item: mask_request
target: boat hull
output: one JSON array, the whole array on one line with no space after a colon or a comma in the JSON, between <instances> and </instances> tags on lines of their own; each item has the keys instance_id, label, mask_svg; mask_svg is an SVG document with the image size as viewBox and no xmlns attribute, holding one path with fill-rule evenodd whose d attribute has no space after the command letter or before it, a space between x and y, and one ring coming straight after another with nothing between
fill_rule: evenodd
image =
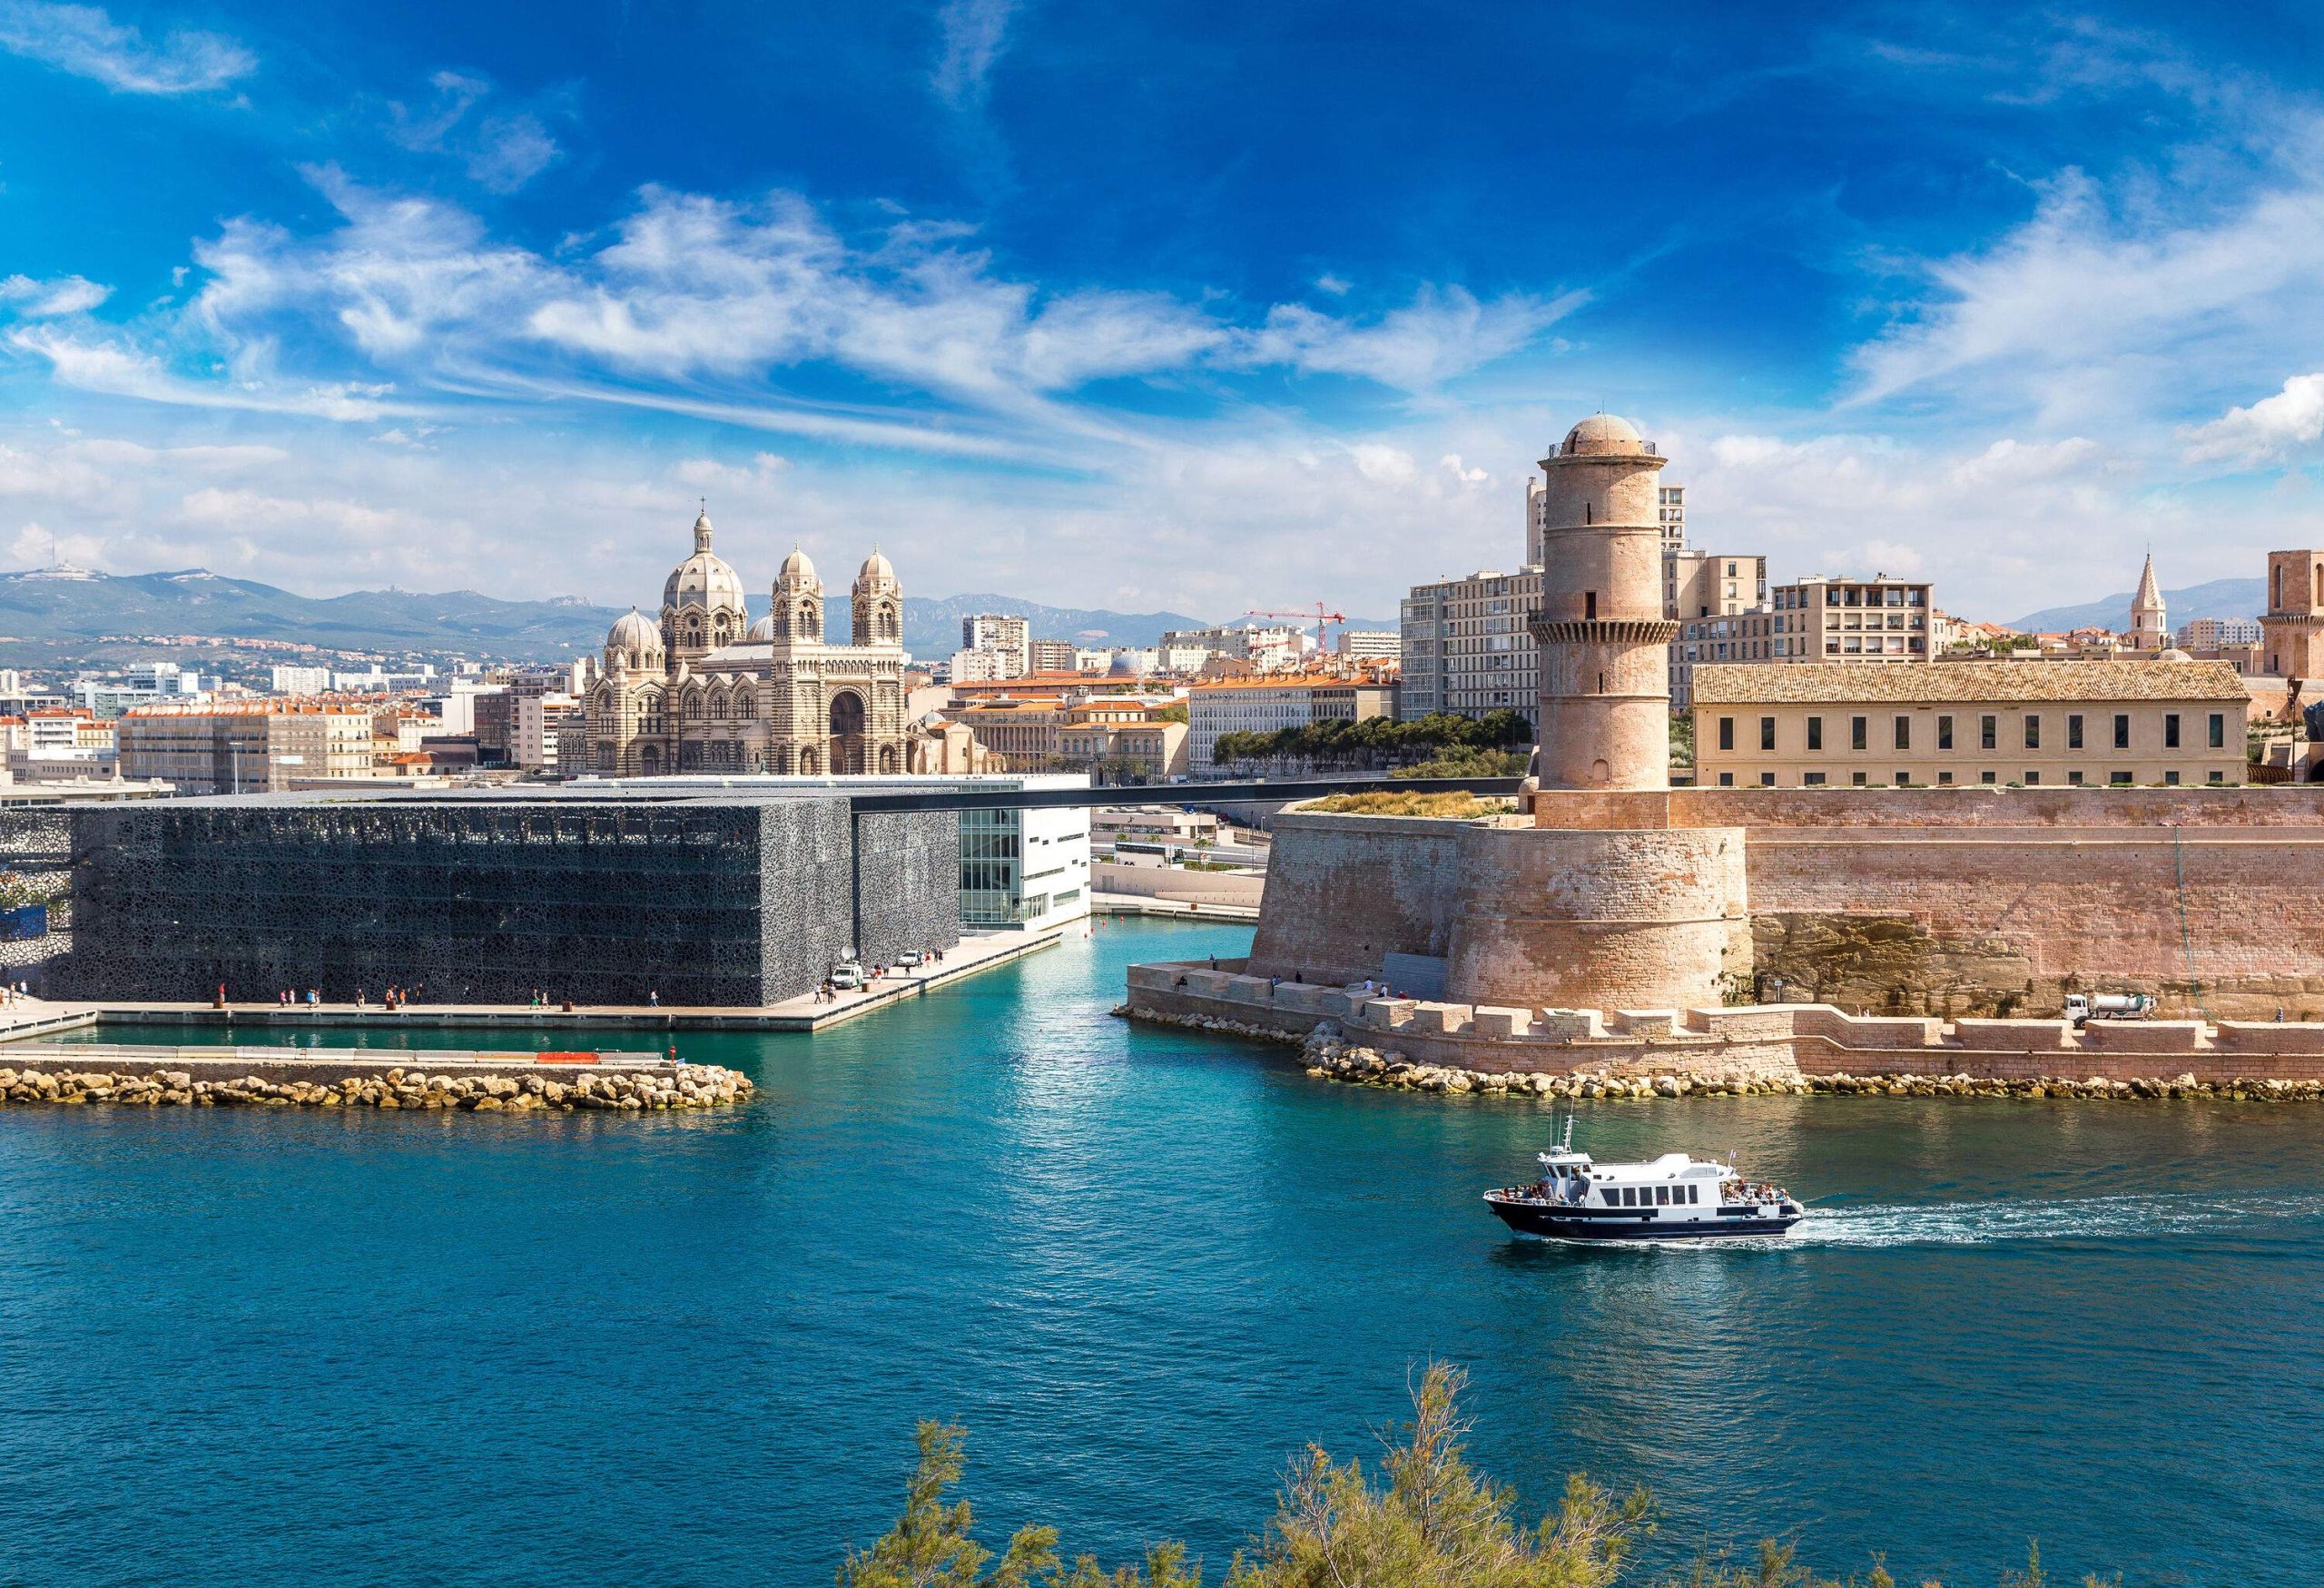
<instances>
[{"instance_id":1,"label":"boat hull","mask_svg":"<svg viewBox=\"0 0 2324 1588\"><path fill-rule=\"evenodd\" d=\"M1485 1199L1498 1218L1513 1230L1540 1237L1592 1242L1660 1241L1782 1236L1803 1217L1805 1213L1738 1214L1702 1218L1676 1219L1659 1217L1667 1209L1581 1209L1488 1196Z\"/></svg>"}]
</instances>

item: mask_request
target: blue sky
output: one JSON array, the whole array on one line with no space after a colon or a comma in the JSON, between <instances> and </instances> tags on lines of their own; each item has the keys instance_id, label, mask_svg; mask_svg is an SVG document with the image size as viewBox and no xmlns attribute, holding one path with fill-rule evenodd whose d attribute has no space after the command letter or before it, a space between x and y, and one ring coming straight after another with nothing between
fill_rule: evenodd
<instances>
[{"instance_id":1,"label":"blue sky","mask_svg":"<svg viewBox=\"0 0 2324 1588\"><path fill-rule=\"evenodd\" d=\"M0 564L66 557L121 572L197 564L320 593L382 583L650 603L706 496L725 552L755 588L796 538L839 579L876 539L918 594L990 588L1050 603L1224 613L1316 601L1384 616L1410 581L1514 561L1531 462L1577 416L1601 407L1632 416L1672 454L1699 545L1771 555L1774 571L1923 571L1949 609L1993 618L2128 587L2151 544L2169 586L2257 572L2268 547L2311 543L2324 405L2324 13L2253 7L2034 8L1072 4L973 0L891 5L84 5L0 0Z\"/></svg>"}]
</instances>

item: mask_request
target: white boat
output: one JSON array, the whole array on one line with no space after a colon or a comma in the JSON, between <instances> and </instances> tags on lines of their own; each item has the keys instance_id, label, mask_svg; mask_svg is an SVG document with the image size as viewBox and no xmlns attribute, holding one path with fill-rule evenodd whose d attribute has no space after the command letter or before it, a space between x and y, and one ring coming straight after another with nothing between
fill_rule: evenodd
<instances>
[{"instance_id":1,"label":"white boat","mask_svg":"<svg viewBox=\"0 0 2324 1588\"><path fill-rule=\"evenodd\" d=\"M1600 1164L1571 1148L1572 1120L1569 1116L1560 1148L1538 1155L1542 1172L1535 1181L1486 1192L1483 1200L1508 1227L1523 1233L1580 1240L1659 1240L1780 1235L1804 1217L1804 1208L1779 1187L1746 1181L1729 1162L1697 1159L1685 1152L1667 1153L1649 1162Z\"/></svg>"}]
</instances>

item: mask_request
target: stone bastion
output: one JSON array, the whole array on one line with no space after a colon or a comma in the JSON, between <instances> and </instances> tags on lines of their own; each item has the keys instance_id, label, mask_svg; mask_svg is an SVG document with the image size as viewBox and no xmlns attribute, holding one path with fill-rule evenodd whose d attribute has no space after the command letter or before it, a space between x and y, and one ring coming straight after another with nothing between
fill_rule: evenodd
<instances>
[{"instance_id":1,"label":"stone bastion","mask_svg":"<svg viewBox=\"0 0 2324 1588\"><path fill-rule=\"evenodd\" d=\"M1288 812L1277 819L1266 894L1248 964L1254 975L1344 986L1372 981L1458 1006L1681 1010L1781 1001L1945 1020L2056 1016L2070 991L2145 991L2167 1015L2266 1021L2324 1019L2324 788L2061 788L1683 789L1646 792L1540 792L1529 816L1461 820Z\"/></svg>"}]
</instances>

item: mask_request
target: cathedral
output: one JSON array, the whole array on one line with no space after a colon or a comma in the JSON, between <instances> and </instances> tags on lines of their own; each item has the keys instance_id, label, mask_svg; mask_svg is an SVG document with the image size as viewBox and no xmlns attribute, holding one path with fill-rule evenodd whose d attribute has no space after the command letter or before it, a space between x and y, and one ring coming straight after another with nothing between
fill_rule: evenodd
<instances>
[{"instance_id":1,"label":"cathedral","mask_svg":"<svg viewBox=\"0 0 2324 1588\"><path fill-rule=\"evenodd\" d=\"M901 588L889 560L875 550L862 564L850 589L852 644L825 643L823 587L804 551L794 549L781 565L768 616L750 625L742 579L712 548L713 528L705 509L694 525L694 551L667 577L657 625L635 609L616 620L606 636L602 676L586 698L590 771L607 775L743 773L812 775L906 773L921 769L923 735L906 724Z\"/></svg>"}]
</instances>

